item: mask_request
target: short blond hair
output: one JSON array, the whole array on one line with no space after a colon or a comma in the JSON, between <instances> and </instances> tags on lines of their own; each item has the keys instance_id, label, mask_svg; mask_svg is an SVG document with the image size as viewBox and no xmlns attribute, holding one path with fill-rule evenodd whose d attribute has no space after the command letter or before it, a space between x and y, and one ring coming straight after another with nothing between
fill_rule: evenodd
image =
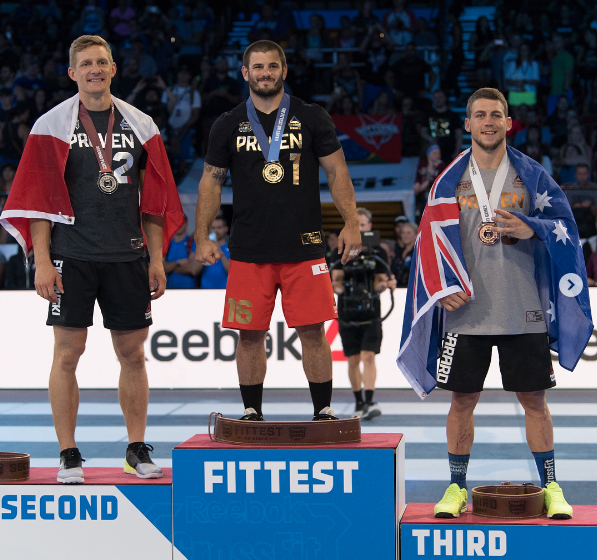
<instances>
[{"instance_id":1,"label":"short blond hair","mask_svg":"<svg viewBox=\"0 0 597 560\"><path fill-rule=\"evenodd\" d=\"M362 207L358 207L356 210L357 215L362 215L366 216L369 222L372 223L372 213L366 208Z\"/></svg>"},{"instance_id":2,"label":"short blond hair","mask_svg":"<svg viewBox=\"0 0 597 560\"><path fill-rule=\"evenodd\" d=\"M71 45L69 51L69 65L74 70L76 66L76 57L78 53L92 46L100 46L106 49L110 63L111 65L113 62L112 53L109 44L101 36L93 35L83 35L74 40Z\"/></svg>"}]
</instances>

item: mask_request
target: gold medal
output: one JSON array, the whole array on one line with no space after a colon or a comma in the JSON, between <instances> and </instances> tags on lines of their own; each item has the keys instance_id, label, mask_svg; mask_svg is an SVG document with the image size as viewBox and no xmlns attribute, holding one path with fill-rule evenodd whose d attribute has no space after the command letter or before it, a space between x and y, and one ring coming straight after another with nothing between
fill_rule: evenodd
<instances>
[{"instance_id":1,"label":"gold medal","mask_svg":"<svg viewBox=\"0 0 597 560\"><path fill-rule=\"evenodd\" d=\"M488 245L492 245L498 242L500 238L498 233L491 230L491 226L492 227L496 226L494 222L486 222L481 225L478 233L480 241L484 244Z\"/></svg>"},{"instance_id":2,"label":"gold medal","mask_svg":"<svg viewBox=\"0 0 597 560\"><path fill-rule=\"evenodd\" d=\"M267 162L264 167L263 172L263 176L265 180L269 183L279 183L283 179L284 175L284 170L282 165L278 162Z\"/></svg>"}]
</instances>

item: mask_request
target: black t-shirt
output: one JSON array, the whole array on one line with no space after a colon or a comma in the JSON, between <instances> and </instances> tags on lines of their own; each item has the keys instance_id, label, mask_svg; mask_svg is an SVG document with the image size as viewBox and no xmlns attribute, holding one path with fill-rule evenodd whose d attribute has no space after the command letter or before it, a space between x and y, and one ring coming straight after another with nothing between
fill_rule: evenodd
<instances>
[{"instance_id":1,"label":"black t-shirt","mask_svg":"<svg viewBox=\"0 0 597 560\"><path fill-rule=\"evenodd\" d=\"M462 120L455 112L448 110L440 113L434 109L428 113L427 125L429 128L429 134L440 147L442 160L448 162L453 159L453 155L456 145L456 140L455 136L456 130L462 129Z\"/></svg>"},{"instance_id":2,"label":"black t-shirt","mask_svg":"<svg viewBox=\"0 0 597 560\"><path fill-rule=\"evenodd\" d=\"M429 64L423 60L416 57L411 60L405 58L398 60L392 68L395 75L396 83L401 90L408 96L416 97L420 91L426 88L425 78L426 74L430 72L431 68Z\"/></svg>"},{"instance_id":3,"label":"black t-shirt","mask_svg":"<svg viewBox=\"0 0 597 560\"><path fill-rule=\"evenodd\" d=\"M204 94L207 94L217 90L223 90L227 92L231 95L240 95L240 88L238 82L227 75L222 79L218 78L217 75L212 75L205 83ZM226 98L219 95L213 95L209 101L204 107L204 113L211 115L220 115L225 112L233 110L234 105Z\"/></svg>"},{"instance_id":4,"label":"black t-shirt","mask_svg":"<svg viewBox=\"0 0 597 560\"><path fill-rule=\"evenodd\" d=\"M233 216L229 246L231 259L244 262L298 262L325 257L325 247L322 223L319 184L319 158L330 155L341 148L332 119L324 109L316 105L309 105L292 96L278 160L284 169L284 176L279 183L268 183L263 176L265 160L249 122L245 101L231 111L220 116L211 129L208 150L204 161L211 166L230 169L233 192ZM269 114L256 111L266 134L271 138L278 109Z\"/></svg>"},{"instance_id":5,"label":"black t-shirt","mask_svg":"<svg viewBox=\"0 0 597 560\"><path fill-rule=\"evenodd\" d=\"M123 116L115 109L112 149L112 171L116 176L119 186L113 194L105 194L98 188L99 165L82 123L78 121L70 141L71 145L64 174L76 222L70 225L56 223L52 231L51 244L52 252L63 256L85 261L104 262L126 262L136 260L144 254L144 247L139 208L139 170L145 169L147 153ZM101 139L106 137L110 110L88 112Z\"/></svg>"}]
</instances>

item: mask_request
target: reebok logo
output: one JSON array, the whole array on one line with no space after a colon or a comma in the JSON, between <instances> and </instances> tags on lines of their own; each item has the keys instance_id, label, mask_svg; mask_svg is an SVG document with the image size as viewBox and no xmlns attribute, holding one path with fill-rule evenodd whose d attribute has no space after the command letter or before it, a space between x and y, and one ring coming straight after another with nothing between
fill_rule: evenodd
<instances>
[{"instance_id":1,"label":"reebok logo","mask_svg":"<svg viewBox=\"0 0 597 560\"><path fill-rule=\"evenodd\" d=\"M321 263L319 264L312 265L312 267L313 275L317 275L321 274L328 273L328 268L327 263Z\"/></svg>"},{"instance_id":2,"label":"reebok logo","mask_svg":"<svg viewBox=\"0 0 597 560\"><path fill-rule=\"evenodd\" d=\"M447 383L451 368L455 346L457 341L458 334L447 333L443 343L442 355L440 359L437 377L437 382Z\"/></svg>"},{"instance_id":3,"label":"reebok logo","mask_svg":"<svg viewBox=\"0 0 597 560\"><path fill-rule=\"evenodd\" d=\"M60 316L61 308L61 296L62 294L58 291L57 287L54 287L55 293L58 300L56 303L51 303L51 312L53 316ZM62 273L63 261L61 260L54 260L53 263L58 273L62 278Z\"/></svg>"}]
</instances>

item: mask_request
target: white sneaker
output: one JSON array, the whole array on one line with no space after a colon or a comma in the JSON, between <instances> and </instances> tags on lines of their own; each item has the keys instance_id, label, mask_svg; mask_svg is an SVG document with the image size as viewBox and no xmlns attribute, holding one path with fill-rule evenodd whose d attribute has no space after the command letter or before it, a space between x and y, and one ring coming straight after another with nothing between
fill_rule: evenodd
<instances>
[{"instance_id":1,"label":"white sneaker","mask_svg":"<svg viewBox=\"0 0 597 560\"><path fill-rule=\"evenodd\" d=\"M81 456L78 448L70 448L63 450L60 454L60 465L57 477L57 482L71 484L84 483L84 475L82 467L82 462L85 461Z\"/></svg>"},{"instance_id":2,"label":"white sneaker","mask_svg":"<svg viewBox=\"0 0 597 560\"><path fill-rule=\"evenodd\" d=\"M382 414L381 408L374 403L367 405L367 409L366 412L362 417L362 419L366 420L370 420Z\"/></svg>"},{"instance_id":3,"label":"white sneaker","mask_svg":"<svg viewBox=\"0 0 597 560\"><path fill-rule=\"evenodd\" d=\"M334 410L330 407L323 407L325 408L321 409L319 413L313 416L313 420L317 421L322 420L335 420L339 419L335 416L335 414Z\"/></svg>"}]
</instances>

